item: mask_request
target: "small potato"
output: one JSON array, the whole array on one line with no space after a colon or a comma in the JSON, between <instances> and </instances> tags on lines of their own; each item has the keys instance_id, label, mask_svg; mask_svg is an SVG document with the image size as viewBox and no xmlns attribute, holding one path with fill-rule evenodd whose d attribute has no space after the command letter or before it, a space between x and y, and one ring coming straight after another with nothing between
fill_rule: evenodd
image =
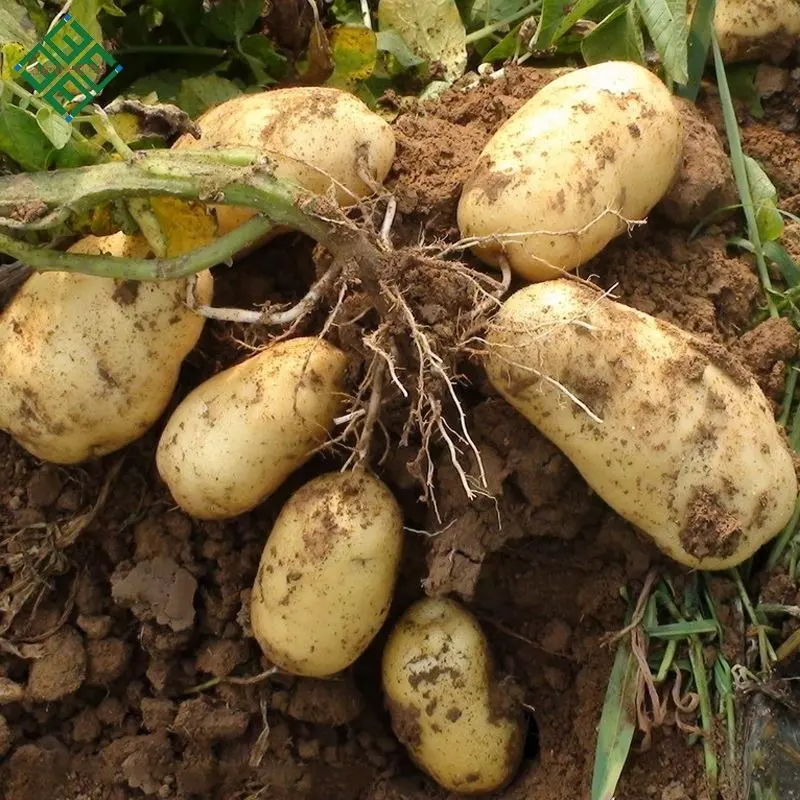
<instances>
[{"instance_id":1,"label":"small potato","mask_svg":"<svg viewBox=\"0 0 800 800\"><path fill-rule=\"evenodd\" d=\"M224 519L238 516L261 503L324 442L343 403L343 379L348 360L344 353L321 339L302 337L275 344L255 356L212 377L189 394L176 409L165 427L157 450L156 467L178 504L191 516L201 519Z\"/></svg>"},{"instance_id":2,"label":"small potato","mask_svg":"<svg viewBox=\"0 0 800 800\"><path fill-rule=\"evenodd\" d=\"M205 321L186 307L187 281L134 282L67 272L44 272L30 277L0 316L0 427L36 457L56 463L71 464L110 453L139 438L153 425L166 408L176 385L181 363L196 344ZM106 237L88 236L71 247L69 252L145 259L151 252L144 238L120 233ZM210 303L214 283L209 272L199 274L195 292L199 303Z\"/></svg>"},{"instance_id":3,"label":"small potato","mask_svg":"<svg viewBox=\"0 0 800 800\"><path fill-rule=\"evenodd\" d=\"M294 181L314 193L323 194L332 190L339 205L351 205L374 190L362 175L380 185L388 173L395 156L395 140L391 126L350 93L327 87L298 87L243 95L227 101L205 112L197 121L202 134L200 140L186 134L175 143L172 149L208 149L249 147L257 149L276 162L276 176ZM232 206L216 206L220 236L227 233L253 216L253 210Z\"/></svg>"},{"instance_id":4,"label":"small potato","mask_svg":"<svg viewBox=\"0 0 800 800\"><path fill-rule=\"evenodd\" d=\"M714 25L723 58L727 63L750 60L769 60L777 63L787 58L800 37L800 0L717 0L715 11Z\"/></svg>"},{"instance_id":5,"label":"small potato","mask_svg":"<svg viewBox=\"0 0 800 800\"><path fill-rule=\"evenodd\" d=\"M779 532L791 517L798 490L792 458L778 430L766 398L749 374L720 346L700 340L670 324L613 301L586 285L562 279L526 287L511 296L491 323L484 363L489 379L502 396L568 456L592 488L623 517L646 532L665 553L684 565L705 570L721 570L740 564Z\"/></svg>"},{"instance_id":6,"label":"small potato","mask_svg":"<svg viewBox=\"0 0 800 800\"><path fill-rule=\"evenodd\" d=\"M529 281L548 280L585 263L628 227L626 220L642 220L668 190L678 171L683 139L681 118L666 87L657 77L639 65L626 62L608 62L570 72L545 86L501 127L485 147L470 178L466 181L458 207L458 224L463 237L486 237L544 231L497 241L487 241L473 249L485 262L495 265L504 252L512 269Z\"/></svg>"},{"instance_id":7,"label":"small potato","mask_svg":"<svg viewBox=\"0 0 800 800\"><path fill-rule=\"evenodd\" d=\"M524 723L521 707L506 683L497 683L489 646L477 621L461 606L452 600L427 598L418 602L405 613L392 632L383 653L382 680L394 731L415 762L443 788L464 795L490 794L501 790L513 777L521 760L524 742Z\"/></svg>"},{"instance_id":8,"label":"small potato","mask_svg":"<svg viewBox=\"0 0 800 800\"><path fill-rule=\"evenodd\" d=\"M288 500L275 523L264 550L251 597L251 622L254 635L267 657L282 670L302 676L327 677L344 670L362 654L382 626L388 612L395 585L403 541L403 518L393 494L380 480L362 472L328 473L307 483Z\"/></svg>"}]
</instances>

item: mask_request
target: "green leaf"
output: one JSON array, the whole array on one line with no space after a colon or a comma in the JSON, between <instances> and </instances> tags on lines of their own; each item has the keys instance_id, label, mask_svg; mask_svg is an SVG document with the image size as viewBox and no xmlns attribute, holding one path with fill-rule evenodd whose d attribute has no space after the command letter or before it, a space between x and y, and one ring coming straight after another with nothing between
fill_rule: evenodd
<instances>
[{"instance_id":1,"label":"green leaf","mask_svg":"<svg viewBox=\"0 0 800 800\"><path fill-rule=\"evenodd\" d=\"M192 76L189 72L181 70L161 70L150 74L143 76L132 83L125 92L125 96L139 98L154 94L160 102L176 102L179 91L184 80Z\"/></svg>"},{"instance_id":2,"label":"green leaf","mask_svg":"<svg viewBox=\"0 0 800 800\"><path fill-rule=\"evenodd\" d=\"M124 16L124 12L120 9L110 0L73 0L70 9L70 15L100 44L104 38L99 19L101 11L116 16Z\"/></svg>"},{"instance_id":3,"label":"green leaf","mask_svg":"<svg viewBox=\"0 0 800 800\"><path fill-rule=\"evenodd\" d=\"M264 68L269 77L276 80L285 76L288 63L286 58L276 51L272 41L264 35L250 35L241 40L241 50L248 55L257 59Z\"/></svg>"},{"instance_id":4,"label":"green leaf","mask_svg":"<svg viewBox=\"0 0 800 800\"><path fill-rule=\"evenodd\" d=\"M431 64L437 62L442 65L444 78L451 82L463 75L467 64L466 32L454 0L381 0L378 11L381 31L393 29L401 36L416 55Z\"/></svg>"},{"instance_id":5,"label":"green leaf","mask_svg":"<svg viewBox=\"0 0 800 800\"><path fill-rule=\"evenodd\" d=\"M194 119L209 108L241 94L241 90L233 81L214 75L208 75L201 77L189 78L183 81L177 95L176 104Z\"/></svg>"},{"instance_id":6,"label":"green leaf","mask_svg":"<svg viewBox=\"0 0 800 800\"><path fill-rule=\"evenodd\" d=\"M783 218L777 208L778 198L778 191L758 162L749 156L744 155L744 162L756 217L756 221L760 237L762 242L775 241L782 235L784 228Z\"/></svg>"},{"instance_id":7,"label":"green leaf","mask_svg":"<svg viewBox=\"0 0 800 800\"><path fill-rule=\"evenodd\" d=\"M519 44L519 32L523 23L519 23L484 55L483 60L485 62L503 61L513 56L517 51Z\"/></svg>"},{"instance_id":8,"label":"green leaf","mask_svg":"<svg viewBox=\"0 0 800 800\"><path fill-rule=\"evenodd\" d=\"M622 639L618 646L606 694L598 732L591 791L591 800L612 800L619 779L626 762L635 730L635 700L638 665L626 638Z\"/></svg>"},{"instance_id":9,"label":"green leaf","mask_svg":"<svg viewBox=\"0 0 800 800\"><path fill-rule=\"evenodd\" d=\"M203 5L202 0L150 0L150 4L157 9L167 18L171 21L178 23L186 28L194 28L203 16Z\"/></svg>"},{"instance_id":10,"label":"green leaf","mask_svg":"<svg viewBox=\"0 0 800 800\"><path fill-rule=\"evenodd\" d=\"M648 31L658 52L670 80L685 85L688 81L688 39L689 33L686 0L636 0Z\"/></svg>"},{"instance_id":11,"label":"green leaf","mask_svg":"<svg viewBox=\"0 0 800 800\"><path fill-rule=\"evenodd\" d=\"M749 112L755 119L762 119L765 115L756 81L759 64L744 64L740 65L731 65L726 71L730 90L733 97L747 103Z\"/></svg>"},{"instance_id":12,"label":"green leaf","mask_svg":"<svg viewBox=\"0 0 800 800\"><path fill-rule=\"evenodd\" d=\"M42 107L36 112L36 121L40 129L57 150L62 150L70 140L72 135L72 127L67 121L53 112L50 108Z\"/></svg>"},{"instance_id":13,"label":"green leaf","mask_svg":"<svg viewBox=\"0 0 800 800\"><path fill-rule=\"evenodd\" d=\"M0 78L7 81L20 81L21 77L20 73L15 72L13 68L25 55L28 48L17 42L6 42L0 46Z\"/></svg>"},{"instance_id":14,"label":"green leaf","mask_svg":"<svg viewBox=\"0 0 800 800\"><path fill-rule=\"evenodd\" d=\"M54 148L42 132L33 114L16 106L5 104L0 115L0 150L17 162L24 171L40 171L48 168Z\"/></svg>"},{"instance_id":15,"label":"green leaf","mask_svg":"<svg viewBox=\"0 0 800 800\"><path fill-rule=\"evenodd\" d=\"M332 12L339 23L349 25L356 25L363 24L363 16L359 0L334 0L332 7Z\"/></svg>"},{"instance_id":16,"label":"green leaf","mask_svg":"<svg viewBox=\"0 0 800 800\"><path fill-rule=\"evenodd\" d=\"M643 65L645 60L643 40L638 22L635 17L635 6L622 6L613 11L588 34L584 38L581 44L581 52L586 63L590 65L613 60L632 61Z\"/></svg>"},{"instance_id":17,"label":"green leaf","mask_svg":"<svg viewBox=\"0 0 800 800\"><path fill-rule=\"evenodd\" d=\"M260 17L263 7L263 0L222 0L213 5L203 19L205 27L221 40L229 42L235 42L242 38L255 24Z\"/></svg>"},{"instance_id":18,"label":"green leaf","mask_svg":"<svg viewBox=\"0 0 800 800\"><path fill-rule=\"evenodd\" d=\"M479 24L482 25L492 24L506 19L520 10L527 3L522 0L475 0L466 12L465 17L471 25Z\"/></svg>"},{"instance_id":19,"label":"green leaf","mask_svg":"<svg viewBox=\"0 0 800 800\"><path fill-rule=\"evenodd\" d=\"M377 46L376 35L370 28L351 26L339 26L330 31L330 42L334 68L333 73L326 83L339 88L352 89L357 82L366 80L374 73L377 57Z\"/></svg>"},{"instance_id":20,"label":"green leaf","mask_svg":"<svg viewBox=\"0 0 800 800\"><path fill-rule=\"evenodd\" d=\"M789 288L793 288L800 285L800 268L796 262L783 246L774 241L769 241L764 244L762 249L766 258L777 265L785 281Z\"/></svg>"},{"instance_id":21,"label":"green leaf","mask_svg":"<svg viewBox=\"0 0 800 800\"><path fill-rule=\"evenodd\" d=\"M558 0L544 0L538 28L534 40L534 45L536 49L544 50L554 44L595 6L601 1L598 0ZM624 6L619 7L624 10Z\"/></svg>"},{"instance_id":22,"label":"green leaf","mask_svg":"<svg viewBox=\"0 0 800 800\"><path fill-rule=\"evenodd\" d=\"M378 50L388 53L394 58L401 67L408 69L419 65L425 63L423 59L414 54L400 34L395 30L389 30L380 31L377 35L377 44Z\"/></svg>"},{"instance_id":23,"label":"green leaf","mask_svg":"<svg viewBox=\"0 0 800 800\"><path fill-rule=\"evenodd\" d=\"M0 44L11 42L18 42L28 47L33 46L38 38L36 28L30 17L23 6L15 0L0 0Z\"/></svg>"},{"instance_id":24,"label":"green leaf","mask_svg":"<svg viewBox=\"0 0 800 800\"><path fill-rule=\"evenodd\" d=\"M692 16L688 45L688 79L686 83L678 86L677 94L693 102L696 100L710 49L716 0L697 0Z\"/></svg>"}]
</instances>

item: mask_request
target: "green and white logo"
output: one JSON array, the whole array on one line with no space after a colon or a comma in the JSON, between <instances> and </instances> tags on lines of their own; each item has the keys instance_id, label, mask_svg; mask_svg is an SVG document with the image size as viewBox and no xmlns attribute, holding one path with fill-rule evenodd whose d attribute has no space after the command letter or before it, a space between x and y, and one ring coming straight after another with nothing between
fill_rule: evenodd
<instances>
[{"instance_id":1,"label":"green and white logo","mask_svg":"<svg viewBox=\"0 0 800 800\"><path fill-rule=\"evenodd\" d=\"M87 104L92 103L105 87L123 68L80 24L67 13L53 29L14 66L15 71L22 72L25 80L33 89L35 94L40 97L69 123ZM102 78L106 65L110 71Z\"/></svg>"}]
</instances>

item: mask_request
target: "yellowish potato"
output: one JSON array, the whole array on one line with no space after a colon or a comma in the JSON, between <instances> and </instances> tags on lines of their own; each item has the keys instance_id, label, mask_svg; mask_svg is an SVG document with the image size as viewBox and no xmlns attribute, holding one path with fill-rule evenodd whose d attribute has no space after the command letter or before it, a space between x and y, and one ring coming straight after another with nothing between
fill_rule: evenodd
<instances>
[{"instance_id":1,"label":"yellowish potato","mask_svg":"<svg viewBox=\"0 0 800 800\"><path fill-rule=\"evenodd\" d=\"M276 162L276 176L294 181L314 193L323 194L331 191L339 204L346 206L373 192L373 185L382 183L389 171L395 155L395 140L391 126L350 93L327 87L297 87L243 95L227 101L205 112L197 121L202 135L197 140L187 133L174 144L173 149L255 148ZM216 206L220 235L227 233L253 216L254 211L242 207Z\"/></svg>"},{"instance_id":2,"label":"yellowish potato","mask_svg":"<svg viewBox=\"0 0 800 800\"><path fill-rule=\"evenodd\" d=\"M626 62L609 62L569 72L548 84L511 117L488 142L462 192L458 208L458 223L462 237L501 237L478 244L473 251L486 262L495 266L504 254L513 270L528 281L548 280L585 263L628 227L626 220L643 220L674 182L680 162L683 139L681 119L668 90L658 78L640 65Z\"/></svg>"},{"instance_id":3,"label":"yellowish potato","mask_svg":"<svg viewBox=\"0 0 800 800\"><path fill-rule=\"evenodd\" d=\"M418 602L405 613L392 632L383 653L382 672L383 686L395 733L416 763L446 790L465 795L492 794L501 790L513 777L521 760L524 741L524 725L521 707L506 684L497 681L488 643L478 623L470 613L452 600L427 598Z\"/></svg>"},{"instance_id":4,"label":"yellowish potato","mask_svg":"<svg viewBox=\"0 0 800 800\"><path fill-rule=\"evenodd\" d=\"M182 361L195 346L205 321L186 306L187 281L133 282L66 272L44 272L30 277L0 316L0 427L36 457L56 463L72 464L115 451L140 437L162 415L173 393ZM88 236L71 247L70 252L146 259L151 253L144 238L120 233L106 237ZM195 294L199 303L210 303L214 283L209 271L199 274Z\"/></svg>"},{"instance_id":5,"label":"yellowish potato","mask_svg":"<svg viewBox=\"0 0 800 800\"><path fill-rule=\"evenodd\" d=\"M302 337L275 344L251 358L212 377L190 393L172 414L159 441L156 460L158 470L177 503L189 514L199 519L223 519L237 516L259 505L293 472L305 463L325 440L344 401L343 382L347 361L345 354L322 339Z\"/></svg>"},{"instance_id":6,"label":"yellowish potato","mask_svg":"<svg viewBox=\"0 0 800 800\"><path fill-rule=\"evenodd\" d=\"M792 515L798 489L792 457L777 427L768 402L753 379L723 348L696 338L672 325L613 301L586 285L562 279L526 287L511 296L491 323L484 363L490 381L503 397L567 455L597 494L622 516L648 534L663 551L683 565L706 570L720 570L739 565L782 529Z\"/></svg>"},{"instance_id":7,"label":"yellowish potato","mask_svg":"<svg viewBox=\"0 0 800 800\"><path fill-rule=\"evenodd\" d=\"M740 61L761 59L779 62L788 57L800 37L800 0L717 0L715 12L714 26L724 60L729 63Z\"/></svg>"},{"instance_id":8,"label":"yellowish potato","mask_svg":"<svg viewBox=\"0 0 800 800\"><path fill-rule=\"evenodd\" d=\"M251 597L251 623L254 635L266 656L285 672L312 677L328 677L345 669L362 654L384 623L392 598L403 544L403 514L389 489L376 477L361 472L329 473L312 480L293 494L282 509L266 543Z\"/></svg>"}]
</instances>

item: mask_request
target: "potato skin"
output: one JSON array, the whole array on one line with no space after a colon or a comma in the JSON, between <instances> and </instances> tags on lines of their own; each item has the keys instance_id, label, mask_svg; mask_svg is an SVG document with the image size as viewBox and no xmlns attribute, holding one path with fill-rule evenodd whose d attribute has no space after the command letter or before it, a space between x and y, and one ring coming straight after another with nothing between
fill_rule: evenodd
<instances>
[{"instance_id":1,"label":"potato skin","mask_svg":"<svg viewBox=\"0 0 800 800\"><path fill-rule=\"evenodd\" d=\"M749 374L719 346L698 339L672 325L611 300L586 285L561 279L524 288L511 296L491 323L484 363L490 381L498 392L568 456L589 484L619 514L651 536L659 548L681 564L705 570L720 570L738 565L779 532L791 516L798 489L792 458L777 428L767 400ZM566 394L567 390L603 421L598 424Z\"/></svg>"},{"instance_id":2,"label":"potato skin","mask_svg":"<svg viewBox=\"0 0 800 800\"><path fill-rule=\"evenodd\" d=\"M452 600L426 598L410 607L392 631L383 653L382 680L394 731L416 763L445 789L464 795L488 794L501 790L513 777L520 763L524 741L524 722L520 706L506 685L497 683L488 643L478 623L468 611Z\"/></svg>"},{"instance_id":3,"label":"potato skin","mask_svg":"<svg viewBox=\"0 0 800 800\"><path fill-rule=\"evenodd\" d=\"M203 136L196 140L187 133L174 144L172 149L203 149L253 147L276 162L276 176L294 181L312 192L323 194L333 188L335 199L342 205L350 205L373 190L359 175L359 156L366 159L366 173L381 184L389 171L395 155L395 139L391 127L360 100L349 93L329 87L297 87L243 95L227 101L207 111L197 121ZM215 206L221 235L227 233L253 216L253 210L231 206Z\"/></svg>"},{"instance_id":4,"label":"potato skin","mask_svg":"<svg viewBox=\"0 0 800 800\"><path fill-rule=\"evenodd\" d=\"M390 490L378 479L364 472L326 473L303 486L285 503L265 545L251 598L251 623L255 637L268 659L285 671L302 676L327 677L344 670L362 654L382 626L391 604L403 543L403 522L401 510Z\"/></svg>"},{"instance_id":5,"label":"potato skin","mask_svg":"<svg viewBox=\"0 0 800 800\"><path fill-rule=\"evenodd\" d=\"M185 305L187 281L133 282L66 272L44 272L30 277L0 316L0 426L33 455L52 463L71 464L110 453L139 438L162 415L173 393L182 361L195 346L205 322ZM69 252L143 258L151 254L145 239L120 233L105 237L88 236L71 247ZM199 275L196 290L199 303L211 303L214 282L208 271Z\"/></svg>"},{"instance_id":6,"label":"potato skin","mask_svg":"<svg viewBox=\"0 0 800 800\"><path fill-rule=\"evenodd\" d=\"M242 514L261 503L323 443L344 400L342 383L347 363L346 355L325 341L310 337L301 337L270 346L257 355L218 374L194 389L179 405L167 423L158 446L156 458L157 469L177 502L189 515L201 519L226 519Z\"/></svg>"},{"instance_id":7,"label":"potato skin","mask_svg":"<svg viewBox=\"0 0 800 800\"><path fill-rule=\"evenodd\" d=\"M645 68L629 62L609 62L573 71L549 83L502 125L486 145L470 178L466 181L458 207L458 223L462 237L484 237L498 234L549 231L520 237L505 243L485 243L473 250L484 261L495 266L504 249L512 269L528 281L548 280L589 260L628 227L623 219L644 219L673 183L680 161L683 137L680 116L665 85Z\"/></svg>"},{"instance_id":8,"label":"potato skin","mask_svg":"<svg viewBox=\"0 0 800 800\"><path fill-rule=\"evenodd\" d=\"M724 62L731 63L740 61L764 59L779 62L788 57L800 36L800 0L717 0L715 12L714 25Z\"/></svg>"}]
</instances>

